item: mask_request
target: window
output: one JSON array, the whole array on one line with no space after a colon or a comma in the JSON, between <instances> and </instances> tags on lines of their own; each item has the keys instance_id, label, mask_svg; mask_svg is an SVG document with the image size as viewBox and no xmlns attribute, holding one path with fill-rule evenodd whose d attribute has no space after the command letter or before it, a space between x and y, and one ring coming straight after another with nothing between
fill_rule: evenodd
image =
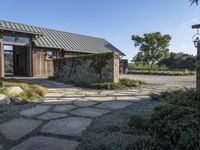
<instances>
[{"instance_id":1,"label":"window","mask_svg":"<svg viewBox=\"0 0 200 150\"><path fill-rule=\"evenodd\" d=\"M29 44L30 41L29 38L25 37L18 37L17 40L17 42Z\"/></svg>"},{"instance_id":2,"label":"window","mask_svg":"<svg viewBox=\"0 0 200 150\"><path fill-rule=\"evenodd\" d=\"M50 60L53 59L53 51L47 51L46 54L46 59Z\"/></svg>"},{"instance_id":3,"label":"window","mask_svg":"<svg viewBox=\"0 0 200 150\"><path fill-rule=\"evenodd\" d=\"M4 45L4 51L13 51L13 46L9 45Z\"/></svg>"},{"instance_id":4,"label":"window","mask_svg":"<svg viewBox=\"0 0 200 150\"><path fill-rule=\"evenodd\" d=\"M15 36L4 35L3 38L4 41L13 42L15 42L16 39Z\"/></svg>"}]
</instances>

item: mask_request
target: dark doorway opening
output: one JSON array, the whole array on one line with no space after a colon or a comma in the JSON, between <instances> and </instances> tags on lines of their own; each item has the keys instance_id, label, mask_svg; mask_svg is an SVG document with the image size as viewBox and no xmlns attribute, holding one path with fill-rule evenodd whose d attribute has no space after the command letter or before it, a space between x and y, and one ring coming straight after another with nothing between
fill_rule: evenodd
<instances>
[{"instance_id":1,"label":"dark doorway opening","mask_svg":"<svg viewBox=\"0 0 200 150\"><path fill-rule=\"evenodd\" d=\"M28 58L28 53L29 47L25 46L17 46L11 45L13 46L8 45L4 45L4 52L5 72L5 76L28 76L29 74L28 69L29 65Z\"/></svg>"}]
</instances>

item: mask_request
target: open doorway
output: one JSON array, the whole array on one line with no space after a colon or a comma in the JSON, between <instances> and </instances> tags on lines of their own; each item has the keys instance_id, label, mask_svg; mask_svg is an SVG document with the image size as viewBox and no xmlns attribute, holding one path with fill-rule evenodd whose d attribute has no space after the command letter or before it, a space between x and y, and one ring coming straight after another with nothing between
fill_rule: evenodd
<instances>
[{"instance_id":1,"label":"open doorway","mask_svg":"<svg viewBox=\"0 0 200 150\"><path fill-rule=\"evenodd\" d=\"M28 76L29 72L28 74L28 48L30 47L24 46L20 46L8 45L4 45L4 56L5 72L5 76Z\"/></svg>"}]
</instances>

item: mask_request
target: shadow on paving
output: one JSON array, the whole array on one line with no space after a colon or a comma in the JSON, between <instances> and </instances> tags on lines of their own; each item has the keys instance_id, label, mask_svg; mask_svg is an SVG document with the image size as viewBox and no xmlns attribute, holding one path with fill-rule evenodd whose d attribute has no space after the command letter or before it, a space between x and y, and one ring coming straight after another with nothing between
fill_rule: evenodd
<instances>
[{"instance_id":1,"label":"shadow on paving","mask_svg":"<svg viewBox=\"0 0 200 150\"><path fill-rule=\"evenodd\" d=\"M146 119L150 117L153 107L161 102L149 100L137 100L121 101L117 100L111 101L97 101L72 99L71 101L67 100L65 104L57 102L57 104L42 103L37 105L32 105L28 104L12 106L11 107L15 107L15 114L12 114L13 110L9 109L10 106L4 106L3 113L6 117L10 116L10 120L5 120L1 114L1 120L4 120L0 127L1 134L0 135L1 143L6 150L11 148L14 150L18 149L23 150L29 149L30 150L35 150L36 146L42 148L42 150L51 150L51 144L53 149L68 150L72 150L76 147L77 150L109 149L110 150L124 149L131 136L130 134L130 130L127 124L128 118L134 114L142 114ZM40 124L31 127L29 124L28 128L26 123L31 124L26 120L39 121ZM48 146L43 143L48 142L48 139L52 142ZM66 142L70 144L71 149L68 148L66 144L61 143ZM14 124L11 124L13 120Z\"/></svg>"}]
</instances>

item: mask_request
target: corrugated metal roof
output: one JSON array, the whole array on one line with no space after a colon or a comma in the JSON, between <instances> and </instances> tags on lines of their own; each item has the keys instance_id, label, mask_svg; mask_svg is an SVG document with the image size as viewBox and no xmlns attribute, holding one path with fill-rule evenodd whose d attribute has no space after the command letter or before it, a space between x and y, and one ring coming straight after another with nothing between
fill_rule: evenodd
<instances>
[{"instance_id":1,"label":"corrugated metal roof","mask_svg":"<svg viewBox=\"0 0 200 150\"><path fill-rule=\"evenodd\" d=\"M38 37L34 42L37 47L43 47L61 49L68 51L76 52L91 53L100 53L111 52L115 51L120 53L122 55L126 55L123 53L111 44L104 39L100 38L83 35L72 33L56 30L50 29L34 26L17 23L0 20L0 30L14 31L17 32L27 33L35 35L43 35Z\"/></svg>"}]
</instances>

